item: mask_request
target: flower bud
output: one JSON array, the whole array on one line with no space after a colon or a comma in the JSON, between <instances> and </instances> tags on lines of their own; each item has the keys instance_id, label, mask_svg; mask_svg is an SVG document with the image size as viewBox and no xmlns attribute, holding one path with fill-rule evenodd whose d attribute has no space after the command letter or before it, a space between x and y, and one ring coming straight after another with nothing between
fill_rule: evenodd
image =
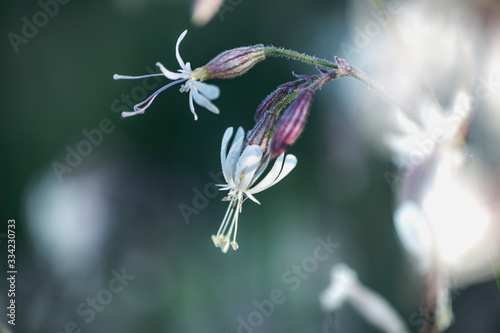
<instances>
[{"instance_id":1,"label":"flower bud","mask_svg":"<svg viewBox=\"0 0 500 333\"><path fill-rule=\"evenodd\" d=\"M236 77L242 75L252 68L255 65L266 58L263 44L259 44L253 46L236 48L224 52L218 55L208 63L205 66L195 69L191 75L192 79L203 81L203 80L219 78L220 79L227 79Z\"/></svg>"},{"instance_id":2,"label":"flower bud","mask_svg":"<svg viewBox=\"0 0 500 333\"><path fill-rule=\"evenodd\" d=\"M272 159L278 156L289 149L301 134L304 128L314 95L313 91L309 89L303 89L283 114L275 132L271 145Z\"/></svg>"},{"instance_id":3,"label":"flower bud","mask_svg":"<svg viewBox=\"0 0 500 333\"><path fill-rule=\"evenodd\" d=\"M270 141L276 128L278 121L279 116L270 112L265 112L248 135L245 141L243 146L243 150L250 145L258 145L261 147L263 154L262 160L266 160L270 153L269 147L270 145Z\"/></svg>"},{"instance_id":4,"label":"flower bud","mask_svg":"<svg viewBox=\"0 0 500 333\"><path fill-rule=\"evenodd\" d=\"M300 79L293 81L288 82L281 85L274 91L269 95L266 98L258 107L254 117L255 121L258 122L262 115L267 111L272 112L274 108L282 102L304 83L308 81L304 78L300 78Z\"/></svg>"}]
</instances>

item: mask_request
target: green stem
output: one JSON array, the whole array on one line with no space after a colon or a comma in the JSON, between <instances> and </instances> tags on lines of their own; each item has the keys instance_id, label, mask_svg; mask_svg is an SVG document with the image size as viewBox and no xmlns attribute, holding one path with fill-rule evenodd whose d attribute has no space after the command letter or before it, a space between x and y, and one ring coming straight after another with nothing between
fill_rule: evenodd
<instances>
[{"instance_id":1,"label":"green stem","mask_svg":"<svg viewBox=\"0 0 500 333\"><path fill-rule=\"evenodd\" d=\"M403 111L408 117L420 126L423 126L416 116L412 111L392 97L382 86L370 79L361 71L355 67L343 61L340 67L338 62L337 63L293 51L271 46L266 46L264 49L266 56L274 56L303 61L311 65L316 65L339 70L328 75L324 75L324 79L317 82L312 87L313 90L320 88L325 84L333 79L348 75L354 77L373 89L383 97ZM292 94L287 97L283 102L287 102L285 104L281 104L273 109L278 111L297 96Z\"/></svg>"},{"instance_id":2,"label":"green stem","mask_svg":"<svg viewBox=\"0 0 500 333\"><path fill-rule=\"evenodd\" d=\"M317 65L322 66L328 68L337 69L338 67L336 63L323 59L296 52L297 51L288 50L271 46L266 46L264 49L266 56L273 56L286 58L296 60L302 61L310 65Z\"/></svg>"}]
</instances>

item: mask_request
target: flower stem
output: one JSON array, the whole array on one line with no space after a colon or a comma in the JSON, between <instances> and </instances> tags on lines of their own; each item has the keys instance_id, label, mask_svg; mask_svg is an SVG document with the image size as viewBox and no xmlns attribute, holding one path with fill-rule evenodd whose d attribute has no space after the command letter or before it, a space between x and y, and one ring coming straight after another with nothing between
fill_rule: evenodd
<instances>
[{"instance_id":1,"label":"flower stem","mask_svg":"<svg viewBox=\"0 0 500 333\"><path fill-rule=\"evenodd\" d=\"M279 48L271 46L266 46L264 49L266 56L273 56L302 61L311 65L317 65L329 68L336 69L338 68L337 64L330 61L305 54L299 53L295 51L289 50L283 48Z\"/></svg>"},{"instance_id":2,"label":"flower stem","mask_svg":"<svg viewBox=\"0 0 500 333\"><path fill-rule=\"evenodd\" d=\"M407 117L408 117L419 126L422 127L423 125L417 117L414 112L391 96L381 85L371 79L367 76L359 69L353 66L342 60L338 59L341 69L339 70L347 72L346 74L355 78L374 90L384 98L404 112Z\"/></svg>"},{"instance_id":3,"label":"flower stem","mask_svg":"<svg viewBox=\"0 0 500 333\"><path fill-rule=\"evenodd\" d=\"M314 90L321 87L325 84L333 79L349 75L359 80L374 90L391 103L400 109L413 121L420 126L423 126L414 113L408 108L395 99L380 85L366 76L361 70L349 64L342 59L340 64L338 58L336 58L337 63L304 54L299 53L295 51L270 46L266 46L264 49L266 56L273 56L282 57L288 59L299 60L312 65L317 65L336 70L336 73L332 73L329 75L325 75L321 83L314 87ZM294 96L289 100L293 100Z\"/></svg>"}]
</instances>

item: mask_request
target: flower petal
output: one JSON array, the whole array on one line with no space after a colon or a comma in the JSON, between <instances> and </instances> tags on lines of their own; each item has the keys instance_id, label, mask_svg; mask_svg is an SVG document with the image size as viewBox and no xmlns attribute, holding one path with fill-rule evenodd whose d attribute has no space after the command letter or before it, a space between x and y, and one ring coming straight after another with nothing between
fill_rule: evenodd
<instances>
[{"instance_id":1,"label":"flower petal","mask_svg":"<svg viewBox=\"0 0 500 333\"><path fill-rule=\"evenodd\" d=\"M224 166L226 162L227 151L227 147L230 139L233 133L233 127L228 127L224 133L221 145L221 151L220 155L221 159L221 165L223 169L223 174L227 184L229 184L229 181L225 172L224 171Z\"/></svg>"},{"instance_id":2,"label":"flower petal","mask_svg":"<svg viewBox=\"0 0 500 333\"><path fill-rule=\"evenodd\" d=\"M249 186L251 186L256 182L266 169L269 163L270 159L268 157L265 162L261 165L255 174L252 180L252 181Z\"/></svg>"},{"instance_id":3,"label":"flower petal","mask_svg":"<svg viewBox=\"0 0 500 333\"><path fill-rule=\"evenodd\" d=\"M250 199L256 203L260 205L260 202L251 194L245 192L245 195Z\"/></svg>"},{"instance_id":4,"label":"flower petal","mask_svg":"<svg viewBox=\"0 0 500 333\"><path fill-rule=\"evenodd\" d=\"M176 57L178 62L182 69L186 70L187 69L180 55L179 51L179 47L181 42L184 38L187 33L187 30L185 30L179 37L176 43Z\"/></svg>"},{"instance_id":5,"label":"flower petal","mask_svg":"<svg viewBox=\"0 0 500 333\"><path fill-rule=\"evenodd\" d=\"M262 159L262 149L257 145L252 145L245 148L238 160L235 172L235 178L236 190L243 191L247 189L250 184L253 177Z\"/></svg>"},{"instance_id":6,"label":"flower petal","mask_svg":"<svg viewBox=\"0 0 500 333\"><path fill-rule=\"evenodd\" d=\"M197 114L196 114L193 102L193 98L192 94L189 94L189 103L190 109L192 113L194 116L194 117L195 122L198 118Z\"/></svg>"},{"instance_id":7,"label":"flower petal","mask_svg":"<svg viewBox=\"0 0 500 333\"><path fill-rule=\"evenodd\" d=\"M253 188L247 191L247 192L251 194L255 194L260 192L266 189L271 187L280 181L293 170L297 163L297 158L293 155L290 154L286 156L285 162L283 163L284 154L281 154L277 159L273 167L269 173L262 181Z\"/></svg>"},{"instance_id":8,"label":"flower petal","mask_svg":"<svg viewBox=\"0 0 500 333\"><path fill-rule=\"evenodd\" d=\"M279 176L278 177L272 184L267 187L266 188L270 187L279 182L291 172L295 167L297 163L297 159L294 155L290 154L288 154L287 156L286 154L284 165Z\"/></svg>"},{"instance_id":9,"label":"flower petal","mask_svg":"<svg viewBox=\"0 0 500 333\"><path fill-rule=\"evenodd\" d=\"M234 180L234 173L236 166L237 161L240 155L243 143L244 137L244 130L240 127L237 131L235 136L230 150L226 158L225 163L222 167L223 167L223 173L227 182L231 187L235 187Z\"/></svg>"},{"instance_id":10,"label":"flower petal","mask_svg":"<svg viewBox=\"0 0 500 333\"><path fill-rule=\"evenodd\" d=\"M267 185L272 183L278 176L283 164L284 156L284 154L281 154L281 155L277 157L273 166L267 175L254 187L248 190L247 192L253 194L257 193L263 190Z\"/></svg>"},{"instance_id":11,"label":"flower petal","mask_svg":"<svg viewBox=\"0 0 500 333\"><path fill-rule=\"evenodd\" d=\"M426 220L421 211L416 204L410 201L408 201L401 204L394 213L394 222L397 234L401 242L406 249L417 261L418 268L421 273L426 272L429 268L431 263L432 249L432 233Z\"/></svg>"},{"instance_id":12,"label":"flower petal","mask_svg":"<svg viewBox=\"0 0 500 333\"><path fill-rule=\"evenodd\" d=\"M211 100L217 99L220 95L220 88L217 86L194 80L192 80L193 85L197 88L198 92L208 99Z\"/></svg>"},{"instance_id":13,"label":"flower petal","mask_svg":"<svg viewBox=\"0 0 500 333\"><path fill-rule=\"evenodd\" d=\"M159 62L157 62L156 65L160 69L164 76L171 80L186 79L190 78L188 77L190 76L184 73L178 73L172 72L167 69Z\"/></svg>"},{"instance_id":14,"label":"flower petal","mask_svg":"<svg viewBox=\"0 0 500 333\"><path fill-rule=\"evenodd\" d=\"M195 87L192 87L190 94L193 98L196 103L201 106L216 114L219 114L219 109L208 99L199 93Z\"/></svg>"}]
</instances>

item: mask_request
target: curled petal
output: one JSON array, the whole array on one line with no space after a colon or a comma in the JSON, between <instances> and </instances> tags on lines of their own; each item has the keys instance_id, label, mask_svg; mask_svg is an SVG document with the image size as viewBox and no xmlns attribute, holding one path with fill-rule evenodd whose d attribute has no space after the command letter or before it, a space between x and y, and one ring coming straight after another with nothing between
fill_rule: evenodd
<instances>
[{"instance_id":1,"label":"curled petal","mask_svg":"<svg viewBox=\"0 0 500 333\"><path fill-rule=\"evenodd\" d=\"M179 51L179 47L181 42L187 33L187 30L185 30L179 37L176 43L176 57L179 64L181 68L185 70L187 69L180 55Z\"/></svg>"},{"instance_id":2,"label":"curled petal","mask_svg":"<svg viewBox=\"0 0 500 333\"><path fill-rule=\"evenodd\" d=\"M230 186L234 187L234 175L237 159L239 158L244 138L244 130L240 127L237 131L235 136L230 150L226 158L225 163L222 167L223 167L223 173L226 180Z\"/></svg>"},{"instance_id":3,"label":"curled petal","mask_svg":"<svg viewBox=\"0 0 500 333\"><path fill-rule=\"evenodd\" d=\"M227 153L227 147L229 143L229 141L233 133L233 127L228 127L230 128L227 128L223 136L222 142L221 145L221 166L224 167L226 159ZM227 183L227 178L226 181Z\"/></svg>"},{"instance_id":4,"label":"curled petal","mask_svg":"<svg viewBox=\"0 0 500 333\"><path fill-rule=\"evenodd\" d=\"M178 73L172 72L167 69L159 62L157 62L156 65L160 69L164 76L171 80L186 79L190 77L185 75L187 74L182 73Z\"/></svg>"},{"instance_id":5,"label":"curled petal","mask_svg":"<svg viewBox=\"0 0 500 333\"><path fill-rule=\"evenodd\" d=\"M283 164L284 154L281 154L277 159L273 167L269 173L262 181L253 188L247 191L247 193L254 194L258 193L264 190L273 186L284 178L297 164L297 160L295 156L290 154L286 156L285 162Z\"/></svg>"}]
</instances>

